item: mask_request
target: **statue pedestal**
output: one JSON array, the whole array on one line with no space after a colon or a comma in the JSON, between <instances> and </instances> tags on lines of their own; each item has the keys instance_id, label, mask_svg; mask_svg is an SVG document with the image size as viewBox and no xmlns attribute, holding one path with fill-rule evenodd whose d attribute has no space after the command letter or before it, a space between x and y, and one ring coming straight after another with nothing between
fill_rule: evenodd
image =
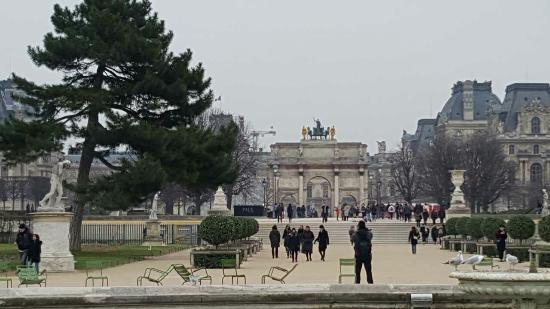
<instances>
[{"instance_id":1,"label":"statue pedestal","mask_svg":"<svg viewBox=\"0 0 550 309\"><path fill-rule=\"evenodd\" d=\"M69 249L69 231L71 219L74 214L62 211L54 211L59 209L39 209L39 212L33 213L31 215L33 219L33 232L39 235L42 242L40 268L52 272L67 272L74 271L74 258Z\"/></svg>"},{"instance_id":2,"label":"statue pedestal","mask_svg":"<svg viewBox=\"0 0 550 309\"><path fill-rule=\"evenodd\" d=\"M163 246L164 244L163 240L160 234L160 221L156 220L147 220L146 223L147 232L143 243L141 244L144 246Z\"/></svg>"},{"instance_id":3,"label":"statue pedestal","mask_svg":"<svg viewBox=\"0 0 550 309\"><path fill-rule=\"evenodd\" d=\"M208 215L231 215L231 211L227 208L227 202L225 194L222 189L223 188L219 187L215 194L212 208L208 211Z\"/></svg>"}]
</instances>

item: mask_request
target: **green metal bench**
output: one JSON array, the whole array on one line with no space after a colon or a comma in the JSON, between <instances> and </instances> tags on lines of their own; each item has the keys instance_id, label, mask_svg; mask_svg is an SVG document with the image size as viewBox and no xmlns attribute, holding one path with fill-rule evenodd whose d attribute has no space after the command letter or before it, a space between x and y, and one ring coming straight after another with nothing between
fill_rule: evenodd
<instances>
[{"instance_id":1,"label":"green metal bench","mask_svg":"<svg viewBox=\"0 0 550 309\"><path fill-rule=\"evenodd\" d=\"M85 262L86 268L86 275L85 286L88 286L88 281L91 280L92 284L92 286L95 286L95 280L101 280L101 286L109 285L109 281L107 276L103 274L103 263L99 261L87 261Z\"/></svg>"},{"instance_id":2,"label":"green metal bench","mask_svg":"<svg viewBox=\"0 0 550 309\"><path fill-rule=\"evenodd\" d=\"M488 257L486 255L481 262L476 265L473 265L473 270L476 270L476 267L485 266L486 266L490 267L491 271L493 268L500 268L500 266L499 265L495 265L494 260L492 257Z\"/></svg>"},{"instance_id":3,"label":"green metal bench","mask_svg":"<svg viewBox=\"0 0 550 309\"><path fill-rule=\"evenodd\" d=\"M34 266L18 266L16 271L19 281L19 287L24 284L27 288L29 284L30 285L37 285L42 286L42 282L46 288L47 281L47 277L43 276L40 276L36 271L36 270Z\"/></svg>"},{"instance_id":4,"label":"green metal bench","mask_svg":"<svg viewBox=\"0 0 550 309\"><path fill-rule=\"evenodd\" d=\"M339 261L339 271L338 282L342 284L342 278L345 277L351 277L355 278L355 259L345 258L340 258ZM343 272L343 268L349 267L350 265L353 269L353 273L347 273Z\"/></svg>"},{"instance_id":5,"label":"green metal bench","mask_svg":"<svg viewBox=\"0 0 550 309\"><path fill-rule=\"evenodd\" d=\"M137 285L141 287L143 279L146 279L147 281L152 282L158 285L162 285L162 282L174 268L173 265L169 265L171 266L167 269L163 271L156 268L146 268L143 275L138 277L137 280Z\"/></svg>"},{"instance_id":6,"label":"green metal bench","mask_svg":"<svg viewBox=\"0 0 550 309\"><path fill-rule=\"evenodd\" d=\"M236 279L237 283L238 285L239 283L239 278L245 279L244 280L244 284L246 284L246 276L243 274L238 274L237 268L236 265L236 260L234 259L221 259L220 263L222 268L222 286L224 283L224 279L227 278L231 278L232 282L233 285L234 283L234 279Z\"/></svg>"},{"instance_id":7,"label":"green metal bench","mask_svg":"<svg viewBox=\"0 0 550 309\"><path fill-rule=\"evenodd\" d=\"M9 275L7 275L10 269L8 264L6 263L0 263L0 281L6 282L6 288L13 287L12 280L12 279L7 276Z\"/></svg>"}]
</instances>

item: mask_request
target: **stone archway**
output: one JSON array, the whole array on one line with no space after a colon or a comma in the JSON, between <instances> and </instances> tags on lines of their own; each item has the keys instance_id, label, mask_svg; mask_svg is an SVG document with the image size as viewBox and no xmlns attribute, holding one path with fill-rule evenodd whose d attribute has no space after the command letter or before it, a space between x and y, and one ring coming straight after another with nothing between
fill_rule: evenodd
<instances>
[{"instance_id":1,"label":"stone archway","mask_svg":"<svg viewBox=\"0 0 550 309\"><path fill-rule=\"evenodd\" d=\"M306 185L306 207L310 208L315 210L319 217L321 213L321 206L326 205L331 206L331 184L329 180L321 176L315 176L308 181Z\"/></svg>"}]
</instances>

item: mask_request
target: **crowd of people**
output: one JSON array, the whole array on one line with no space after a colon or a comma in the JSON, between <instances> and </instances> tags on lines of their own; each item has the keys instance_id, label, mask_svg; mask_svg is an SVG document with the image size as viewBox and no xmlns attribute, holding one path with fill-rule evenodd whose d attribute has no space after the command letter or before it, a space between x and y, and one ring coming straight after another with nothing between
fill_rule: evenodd
<instances>
[{"instance_id":1,"label":"crowd of people","mask_svg":"<svg viewBox=\"0 0 550 309\"><path fill-rule=\"evenodd\" d=\"M42 242L38 234L33 234L25 224L20 224L18 229L18 233L16 236L16 244L19 256L19 261L21 265L34 265L37 273L39 273L39 267L41 252L41 248Z\"/></svg>"},{"instance_id":2,"label":"crowd of people","mask_svg":"<svg viewBox=\"0 0 550 309\"><path fill-rule=\"evenodd\" d=\"M291 258L294 263L298 262L298 255L301 251L306 257L306 261L312 261L312 256L314 244L318 243L318 249L321 261L325 261L326 251L329 244L329 237L328 233L323 225L319 225L319 232L316 238L310 227L301 225L298 229L292 228L288 224L285 228L282 235L278 230L276 225L273 225L272 229L269 235L272 253L272 258L279 258L279 253L278 251L281 244L281 239L286 252L287 258Z\"/></svg>"}]
</instances>

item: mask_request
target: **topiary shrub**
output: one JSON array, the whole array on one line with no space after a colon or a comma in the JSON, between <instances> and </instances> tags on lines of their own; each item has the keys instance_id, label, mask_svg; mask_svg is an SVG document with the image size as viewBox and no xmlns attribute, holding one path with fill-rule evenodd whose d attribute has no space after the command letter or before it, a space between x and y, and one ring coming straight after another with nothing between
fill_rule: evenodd
<instances>
[{"instance_id":1,"label":"topiary shrub","mask_svg":"<svg viewBox=\"0 0 550 309\"><path fill-rule=\"evenodd\" d=\"M532 219L525 216L516 216L511 218L508 222L508 229L507 227L508 232L513 239L519 239L520 241L528 239L534 235L535 229L535 224Z\"/></svg>"},{"instance_id":2,"label":"topiary shrub","mask_svg":"<svg viewBox=\"0 0 550 309\"><path fill-rule=\"evenodd\" d=\"M456 223L458 218L451 218L447 220L445 224L445 228L447 235L457 235L456 227Z\"/></svg>"},{"instance_id":3,"label":"topiary shrub","mask_svg":"<svg viewBox=\"0 0 550 309\"><path fill-rule=\"evenodd\" d=\"M199 232L200 238L213 245L217 247L222 244L226 243L233 239L236 228L234 220L230 219L231 217L227 216L211 215L202 220L201 224L199 226Z\"/></svg>"},{"instance_id":4,"label":"topiary shrub","mask_svg":"<svg viewBox=\"0 0 550 309\"><path fill-rule=\"evenodd\" d=\"M539 235L541 239L547 242L550 242L550 216L545 216L539 221L538 225L538 229Z\"/></svg>"},{"instance_id":5,"label":"topiary shrub","mask_svg":"<svg viewBox=\"0 0 550 309\"><path fill-rule=\"evenodd\" d=\"M481 218L473 217L475 218L470 218L466 226L468 233L474 240L478 240L484 236L482 229L483 221L485 221Z\"/></svg>"},{"instance_id":6,"label":"topiary shrub","mask_svg":"<svg viewBox=\"0 0 550 309\"><path fill-rule=\"evenodd\" d=\"M470 233L468 229L468 223L470 220L470 218L468 217L458 217L455 226L455 228L457 235L461 235L463 236L470 235Z\"/></svg>"},{"instance_id":7,"label":"topiary shrub","mask_svg":"<svg viewBox=\"0 0 550 309\"><path fill-rule=\"evenodd\" d=\"M486 218L483 220L482 229L481 227L484 236L489 240L491 241L495 241L496 239L496 232L499 228L501 225L506 227L506 223L504 220L497 218L492 218L488 217L490 218Z\"/></svg>"}]
</instances>

